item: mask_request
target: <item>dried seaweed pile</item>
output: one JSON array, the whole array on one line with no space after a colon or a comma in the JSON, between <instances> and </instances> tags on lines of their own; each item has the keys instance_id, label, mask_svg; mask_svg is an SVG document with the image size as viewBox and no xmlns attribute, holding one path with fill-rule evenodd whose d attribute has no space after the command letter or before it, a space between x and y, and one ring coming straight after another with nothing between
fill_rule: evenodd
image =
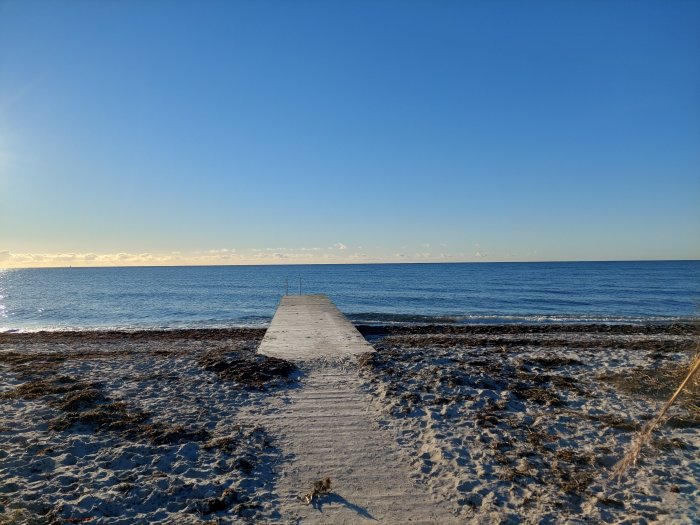
<instances>
[{"instance_id":1,"label":"dried seaweed pile","mask_svg":"<svg viewBox=\"0 0 700 525\"><path fill-rule=\"evenodd\" d=\"M207 371L214 372L220 380L234 381L246 387L262 390L288 383L293 379L292 375L298 370L295 364L283 359L257 354L251 351L238 351L232 352L226 349L207 353L198 361Z\"/></svg>"}]
</instances>

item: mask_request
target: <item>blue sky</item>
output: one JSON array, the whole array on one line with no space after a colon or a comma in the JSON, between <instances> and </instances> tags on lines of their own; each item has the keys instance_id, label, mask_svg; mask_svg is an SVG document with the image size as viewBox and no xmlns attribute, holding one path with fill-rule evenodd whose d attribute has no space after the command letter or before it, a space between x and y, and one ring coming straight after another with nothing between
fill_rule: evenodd
<instances>
[{"instance_id":1,"label":"blue sky","mask_svg":"<svg viewBox=\"0 0 700 525\"><path fill-rule=\"evenodd\" d=\"M572 260L700 258L700 2L451 2L326 2L0 1L0 266L289 262Z\"/></svg>"}]
</instances>

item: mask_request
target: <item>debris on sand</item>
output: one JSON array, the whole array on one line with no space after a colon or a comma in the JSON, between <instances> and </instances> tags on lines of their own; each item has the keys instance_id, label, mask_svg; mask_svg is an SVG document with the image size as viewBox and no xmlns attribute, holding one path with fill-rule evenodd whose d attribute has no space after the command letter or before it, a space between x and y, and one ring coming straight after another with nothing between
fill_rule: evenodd
<instances>
[{"instance_id":1,"label":"debris on sand","mask_svg":"<svg viewBox=\"0 0 700 525\"><path fill-rule=\"evenodd\" d=\"M316 481L313 486L312 490L299 498L307 505L312 503L319 495L326 494L330 491L331 484L331 480L328 476L325 479Z\"/></svg>"},{"instance_id":2,"label":"debris on sand","mask_svg":"<svg viewBox=\"0 0 700 525\"><path fill-rule=\"evenodd\" d=\"M87 384L78 380L72 376L62 375L58 375L51 377L44 377L27 381L20 385L0 395L0 398L9 399L35 399L47 396L54 396L84 390L91 387L96 387L96 384Z\"/></svg>"},{"instance_id":3,"label":"debris on sand","mask_svg":"<svg viewBox=\"0 0 700 525\"><path fill-rule=\"evenodd\" d=\"M211 352L202 357L199 361L206 371L214 372L220 380L234 381L247 388L264 390L272 386L277 386L282 382L287 382L297 369L296 365L286 360L246 351L239 351L233 352L225 350Z\"/></svg>"}]
</instances>

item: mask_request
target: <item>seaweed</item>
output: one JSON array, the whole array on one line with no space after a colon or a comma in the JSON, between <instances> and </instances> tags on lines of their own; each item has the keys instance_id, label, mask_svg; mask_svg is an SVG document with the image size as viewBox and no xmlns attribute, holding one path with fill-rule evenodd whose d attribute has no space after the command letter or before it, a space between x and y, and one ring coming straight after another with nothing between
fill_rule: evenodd
<instances>
[{"instance_id":1,"label":"seaweed","mask_svg":"<svg viewBox=\"0 0 700 525\"><path fill-rule=\"evenodd\" d=\"M0 397L7 399L36 399L47 396L58 395L82 390L89 386L94 386L94 384L88 385L71 376L60 375L46 379L38 379L27 381L11 390L2 394Z\"/></svg>"},{"instance_id":2,"label":"seaweed","mask_svg":"<svg viewBox=\"0 0 700 525\"><path fill-rule=\"evenodd\" d=\"M139 433L145 436L153 445L174 444L205 441L210 438L209 432L204 429L198 429L188 428L182 425L167 426L160 423L152 423L154 424L145 425L139 429Z\"/></svg>"},{"instance_id":3,"label":"seaweed","mask_svg":"<svg viewBox=\"0 0 700 525\"><path fill-rule=\"evenodd\" d=\"M283 359L250 352L217 351L208 353L199 360L200 365L206 370L215 373L220 380L234 381L247 388L261 390L265 390L269 387L284 382L288 382L292 374L298 370L297 366L291 362Z\"/></svg>"}]
</instances>

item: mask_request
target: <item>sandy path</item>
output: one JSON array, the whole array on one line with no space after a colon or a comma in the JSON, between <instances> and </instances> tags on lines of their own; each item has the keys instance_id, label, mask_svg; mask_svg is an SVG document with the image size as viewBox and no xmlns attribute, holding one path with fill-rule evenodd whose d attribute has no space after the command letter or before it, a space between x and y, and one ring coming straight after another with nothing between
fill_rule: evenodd
<instances>
[{"instance_id":1,"label":"sandy path","mask_svg":"<svg viewBox=\"0 0 700 525\"><path fill-rule=\"evenodd\" d=\"M304 374L298 387L269 405L262 414L250 412L250 416L258 419L275 436L286 460L279 466L275 490L279 500L280 518L286 522L323 523L357 523L363 521L375 521L391 523L448 523L457 521L447 504L432 501L425 486L418 483L418 472L413 472L406 452L399 448L391 430L379 427L380 414L371 404L369 395L362 390L356 364L357 354L374 350L325 296L283 297L283 299L260 347L259 352L297 361ZM313 505L305 505L299 497L310 490L314 482L331 477L331 492L318 498Z\"/></svg>"}]
</instances>

